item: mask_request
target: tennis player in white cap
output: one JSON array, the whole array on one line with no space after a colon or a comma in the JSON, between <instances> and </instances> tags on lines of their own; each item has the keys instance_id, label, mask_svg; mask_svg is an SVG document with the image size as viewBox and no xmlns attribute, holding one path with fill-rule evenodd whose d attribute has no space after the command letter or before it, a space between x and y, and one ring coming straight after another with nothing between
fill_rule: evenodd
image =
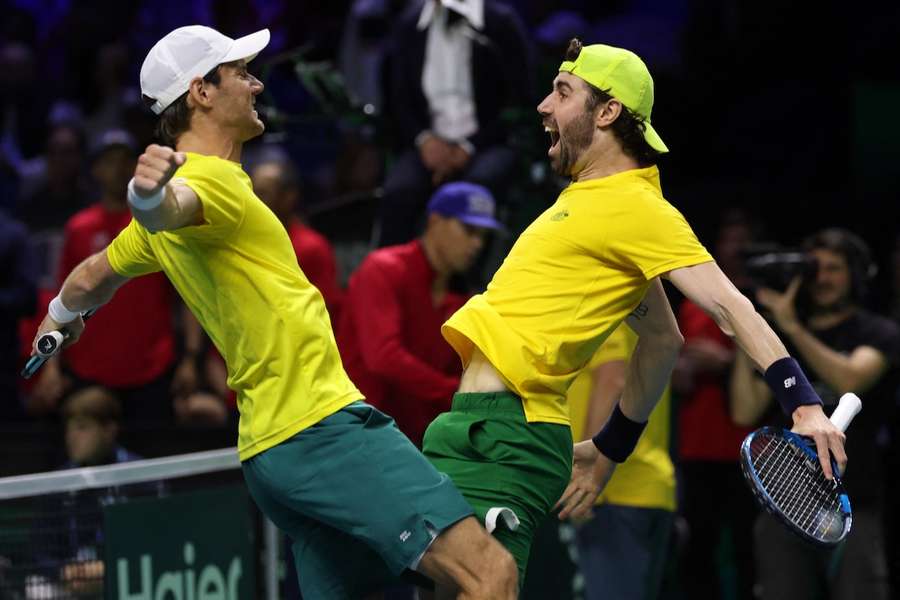
<instances>
[{"instance_id":1,"label":"tennis player in white cap","mask_svg":"<svg viewBox=\"0 0 900 600\"><path fill-rule=\"evenodd\" d=\"M437 471L395 427L392 419L367 404L344 372L321 293L303 275L284 227L257 196L240 164L243 143L263 133L264 126L253 106L264 85L247 71L247 65L269 42L267 29L235 40L207 27L191 26L173 30L151 49L139 74L145 103L159 116L158 133L163 145L150 145L140 158L128 194L134 220L107 248L75 267L51 305L37 335L65 327L71 344L84 328L80 313L105 302L129 278L163 270L227 361L230 385L237 393L240 418L238 450L248 488L259 506L293 540L301 591L308 598L360 598L377 591L407 569L419 571L459 598L509 599L516 598L516 567L509 553L486 533L472 515L473 511L447 477Z\"/></svg>"}]
</instances>

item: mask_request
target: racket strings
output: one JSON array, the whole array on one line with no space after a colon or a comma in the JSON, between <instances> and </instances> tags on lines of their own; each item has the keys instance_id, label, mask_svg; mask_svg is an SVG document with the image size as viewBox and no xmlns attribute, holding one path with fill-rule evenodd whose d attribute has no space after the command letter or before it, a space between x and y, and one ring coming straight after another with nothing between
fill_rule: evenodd
<instances>
[{"instance_id":1,"label":"racket strings","mask_svg":"<svg viewBox=\"0 0 900 600\"><path fill-rule=\"evenodd\" d=\"M839 495L836 484L826 479L818 463L810 458L805 452L779 436L760 436L751 447L752 461L760 481L774 503L783 515L804 531L818 538L825 539L838 536L843 528L843 517Z\"/></svg>"}]
</instances>

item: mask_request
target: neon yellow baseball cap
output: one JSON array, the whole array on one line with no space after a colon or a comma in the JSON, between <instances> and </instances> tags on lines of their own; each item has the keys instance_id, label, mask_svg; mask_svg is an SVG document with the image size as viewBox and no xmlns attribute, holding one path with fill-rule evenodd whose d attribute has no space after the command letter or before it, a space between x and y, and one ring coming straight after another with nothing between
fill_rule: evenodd
<instances>
[{"instance_id":1,"label":"neon yellow baseball cap","mask_svg":"<svg viewBox=\"0 0 900 600\"><path fill-rule=\"evenodd\" d=\"M650 119L654 96L653 81L645 64L636 54L625 49L599 44L583 46L576 61L564 61L559 68L559 72L568 72L577 76L596 87L609 93L644 121L645 127L644 138L653 149L663 153L668 152L668 148L652 126Z\"/></svg>"}]
</instances>

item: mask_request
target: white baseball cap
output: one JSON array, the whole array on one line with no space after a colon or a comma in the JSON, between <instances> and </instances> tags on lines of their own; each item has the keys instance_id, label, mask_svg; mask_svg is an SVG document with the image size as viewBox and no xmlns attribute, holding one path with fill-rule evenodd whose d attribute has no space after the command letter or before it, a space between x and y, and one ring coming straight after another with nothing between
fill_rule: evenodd
<instances>
[{"instance_id":1,"label":"white baseball cap","mask_svg":"<svg viewBox=\"0 0 900 600\"><path fill-rule=\"evenodd\" d=\"M150 109L156 114L160 114L172 103L189 90L191 81L195 78L204 76L218 65L242 59L251 60L269 43L270 34L267 28L237 39L230 38L209 27L193 25L173 30L154 45L143 62L140 73L141 94L156 100Z\"/></svg>"}]
</instances>

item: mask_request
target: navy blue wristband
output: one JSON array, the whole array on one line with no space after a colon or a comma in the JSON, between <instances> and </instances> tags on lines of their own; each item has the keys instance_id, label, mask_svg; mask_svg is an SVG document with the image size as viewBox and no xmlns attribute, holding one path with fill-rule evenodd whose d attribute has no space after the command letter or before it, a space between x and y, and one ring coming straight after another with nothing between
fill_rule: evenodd
<instances>
[{"instance_id":1,"label":"navy blue wristband","mask_svg":"<svg viewBox=\"0 0 900 600\"><path fill-rule=\"evenodd\" d=\"M592 438L593 443L601 453L614 462L621 463L625 461L634 449L647 423L634 421L625 416L617 403L609 419L599 433Z\"/></svg>"},{"instance_id":2,"label":"navy blue wristband","mask_svg":"<svg viewBox=\"0 0 900 600\"><path fill-rule=\"evenodd\" d=\"M791 357L786 357L776 361L769 366L765 372L764 377L767 383L785 414L790 418L798 406L809 405L822 405L822 402L812 387L796 360Z\"/></svg>"}]
</instances>

